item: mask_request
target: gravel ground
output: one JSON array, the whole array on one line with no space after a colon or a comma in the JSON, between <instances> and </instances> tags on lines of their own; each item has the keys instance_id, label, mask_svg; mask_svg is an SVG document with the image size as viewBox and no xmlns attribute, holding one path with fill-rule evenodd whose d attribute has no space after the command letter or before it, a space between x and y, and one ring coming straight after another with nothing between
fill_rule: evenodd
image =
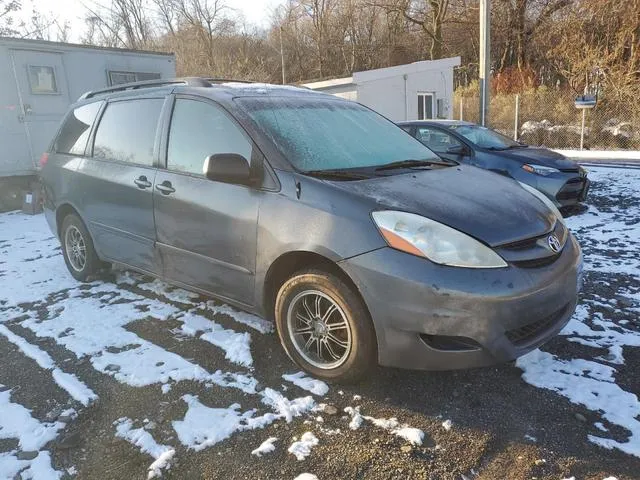
<instances>
[{"instance_id":1,"label":"gravel ground","mask_svg":"<svg viewBox=\"0 0 640 480\"><path fill-rule=\"evenodd\" d=\"M321 382L301 388L281 376L298 372L280 348L276 336L261 319L136 274L115 269L90 284L78 285L67 273L57 244L40 217L0 213L0 471L0 476L32 478L137 479L160 473L165 478L292 479L307 471L322 480L337 478L516 479L640 479L640 376L637 372L640 347L640 170L594 169L589 210L567 220L585 250L585 283L579 308L566 330L542 349L512 364L475 370L448 372L419 372L377 368L365 382L349 386L330 386L325 395ZM286 450L308 431L319 440L302 461ZM250 453L269 437L276 437L275 450L260 457ZM345 407L358 407L365 419L360 427ZM403 425L423 432L421 443L412 435L401 436ZM279 402L268 404L266 390L276 393ZM31 419L11 426L18 413ZM154 469L148 470L156 458L169 458ZM250 418L262 420L261 428L250 427ZM63 374L74 374L75 381L61 380ZM395 417L399 425L380 422Z\"/></svg>"}]
</instances>

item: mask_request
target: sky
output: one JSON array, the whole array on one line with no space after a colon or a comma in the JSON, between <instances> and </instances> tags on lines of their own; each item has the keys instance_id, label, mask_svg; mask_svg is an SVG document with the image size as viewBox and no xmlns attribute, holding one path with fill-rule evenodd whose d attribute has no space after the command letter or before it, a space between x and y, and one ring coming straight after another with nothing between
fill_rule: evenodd
<instances>
[{"instance_id":1,"label":"sky","mask_svg":"<svg viewBox=\"0 0 640 480\"><path fill-rule=\"evenodd\" d=\"M71 42L78 42L82 36L84 27L85 8L84 4L92 8L97 4L108 5L111 0L23 0L24 14L27 18L34 7L39 11L46 15L52 14L62 22L68 20L71 25ZM278 5L282 3L282 0L226 0L227 6L236 10L244 16L248 23L263 27L268 25L272 12Z\"/></svg>"}]
</instances>

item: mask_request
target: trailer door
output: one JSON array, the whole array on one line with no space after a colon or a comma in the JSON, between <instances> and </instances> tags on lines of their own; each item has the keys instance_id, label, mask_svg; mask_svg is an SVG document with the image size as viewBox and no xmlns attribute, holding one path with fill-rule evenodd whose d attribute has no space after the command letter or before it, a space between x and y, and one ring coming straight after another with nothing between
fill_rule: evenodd
<instances>
[{"instance_id":1,"label":"trailer door","mask_svg":"<svg viewBox=\"0 0 640 480\"><path fill-rule=\"evenodd\" d=\"M18 119L24 126L27 142L27 149L28 155L24 162L26 168L34 169L41 155L46 149L57 130L60 121L71 102L69 98L62 52L55 52L20 49L10 49L12 67L19 97Z\"/></svg>"}]
</instances>

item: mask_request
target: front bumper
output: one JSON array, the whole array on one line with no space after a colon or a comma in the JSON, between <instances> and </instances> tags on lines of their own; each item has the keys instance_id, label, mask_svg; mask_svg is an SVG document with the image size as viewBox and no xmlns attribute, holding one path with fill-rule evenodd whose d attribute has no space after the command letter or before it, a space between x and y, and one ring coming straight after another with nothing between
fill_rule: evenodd
<instances>
[{"instance_id":1,"label":"front bumper","mask_svg":"<svg viewBox=\"0 0 640 480\"><path fill-rule=\"evenodd\" d=\"M546 194L558 207L571 206L585 201L587 195L590 187L590 182L586 175L582 175L578 173L561 173L556 174L545 177L531 174L533 183L527 181L530 185Z\"/></svg>"},{"instance_id":2,"label":"front bumper","mask_svg":"<svg viewBox=\"0 0 640 480\"><path fill-rule=\"evenodd\" d=\"M575 309L581 276L582 253L574 237L570 236L560 256L552 264L537 268L469 269L441 266L424 259L388 248L379 249L341 262L341 266L352 278L362 294L371 314L378 340L379 364L386 366L416 369L443 370L485 366L512 360L538 347L557 334L569 320Z\"/></svg>"}]
</instances>

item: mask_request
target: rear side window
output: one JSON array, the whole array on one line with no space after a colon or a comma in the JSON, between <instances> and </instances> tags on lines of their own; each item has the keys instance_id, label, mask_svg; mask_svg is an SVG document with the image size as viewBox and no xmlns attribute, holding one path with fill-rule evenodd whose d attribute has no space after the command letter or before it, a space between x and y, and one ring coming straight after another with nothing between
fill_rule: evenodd
<instances>
[{"instance_id":1,"label":"rear side window","mask_svg":"<svg viewBox=\"0 0 640 480\"><path fill-rule=\"evenodd\" d=\"M197 174L202 174L203 165L206 158L211 155L222 153L232 153L239 154L249 161L251 157L252 145L242 131L229 117L222 109L211 104L199 101L184 99L177 99L175 105L171 122L167 156L167 169Z\"/></svg>"},{"instance_id":2,"label":"rear side window","mask_svg":"<svg viewBox=\"0 0 640 480\"><path fill-rule=\"evenodd\" d=\"M55 142L54 149L57 153L80 155L84 155L91 127L103 102L96 102L75 108L67 117Z\"/></svg>"},{"instance_id":3,"label":"rear side window","mask_svg":"<svg viewBox=\"0 0 640 480\"><path fill-rule=\"evenodd\" d=\"M152 166L155 141L157 128L164 99L137 99L131 100L114 102L108 104L98 126L94 143L94 157L107 160L114 160L146 166Z\"/></svg>"}]
</instances>

